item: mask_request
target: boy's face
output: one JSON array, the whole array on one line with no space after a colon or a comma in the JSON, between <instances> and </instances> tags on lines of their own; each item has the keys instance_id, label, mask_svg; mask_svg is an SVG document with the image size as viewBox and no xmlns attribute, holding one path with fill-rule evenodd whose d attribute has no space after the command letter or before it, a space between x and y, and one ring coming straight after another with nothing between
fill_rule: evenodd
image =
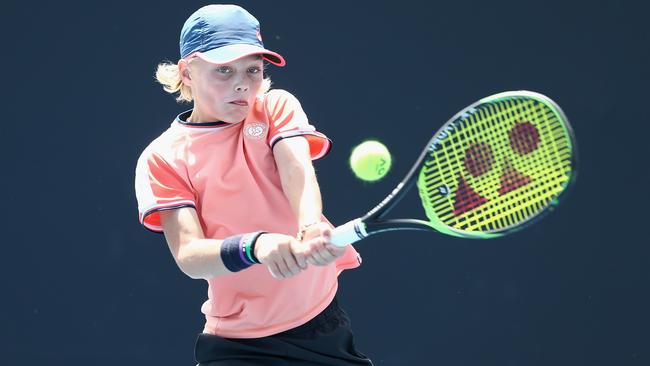
<instances>
[{"instance_id":1,"label":"boy's face","mask_svg":"<svg viewBox=\"0 0 650 366\"><path fill-rule=\"evenodd\" d=\"M253 55L225 64L213 64L198 58L193 59L187 68L189 76L183 75L183 81L191 87L194 100L193 122L202 122L221 121L231 123L237 123L245 119L253 105L263 80L263 59L258 55Z\"/></svg>"}]
</instances>

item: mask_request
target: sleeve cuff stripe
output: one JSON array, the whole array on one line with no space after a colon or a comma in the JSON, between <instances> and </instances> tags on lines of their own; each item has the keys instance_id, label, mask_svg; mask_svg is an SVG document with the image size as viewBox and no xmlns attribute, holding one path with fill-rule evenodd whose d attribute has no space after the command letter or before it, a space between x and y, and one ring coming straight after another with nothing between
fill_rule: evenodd
<instances>
[{"instance_id":1,"label":"sleeve cuff stripe","mask_svg":"<svg viewBox=\"0 0 650 366\"><path fill-rule=\"evenodd\" d=\"M158 228L162 231L161 227L149 224L145 222L146 217L156 212L177 209L181 208L186 207L196 208L195 203L189 200L182 201L178 201L164 204L156 205L147 209L141 214L139 219L140 223L149 229Z\"/></svg>"},{"instance_id":2,"label":"sleeve cuff stripe","mask_svg":"<svg viewBox=\"0 0 650 366\"><path fill-rule=\"evenodd\" d=\"M312 157L312 160L317 160L328 154L332 147L332 143L330 139L323 134L318 132L310 131L293 131L286 133L280 134L275 136L271 139L270 144L271 149L273 149L274 145L283 139L288 138L306 135L310 135L318 137L324 140L323 146L320 152L319 152Z\"/></svg>"},{"instance_id":3,"label":"sleeve cuff stripe","mask_svg":"<svg viewBox=\"0 0 650 366\"><path fill-rule=\"evenodd\" d=\"M291 137L303 135L311 135L322 138L327 138L325 135L319 132L312 130L302 129L304 130L297 130L289 131L277 134L271 138L270 143L271 147L281 139Z\"/></svg>"},{"instance_id":4,"label":"sleeve cuff stripe","mask_svg":"<svg viewBox=\"0 0 650 366\"><path fill-rule=\"evenodd\" d=\"M164 233L162 227L160 226L150 225L146 223L143 223L144 228L155 233L162 234Z\"/></svg>"}]
</instances>

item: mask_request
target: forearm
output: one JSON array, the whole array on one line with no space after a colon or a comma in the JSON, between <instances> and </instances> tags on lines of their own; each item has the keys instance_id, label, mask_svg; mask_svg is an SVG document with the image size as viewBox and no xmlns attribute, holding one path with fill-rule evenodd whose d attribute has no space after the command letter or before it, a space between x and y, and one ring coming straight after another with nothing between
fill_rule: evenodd
<instances>
[{"instance_id":1,"label":"forearm","mask_svg":"<svg viewBox=\"0 0 650 366\"><path fill-rule=\"evenodd\" d=\"M229 273L221 258L221 252L222 240L218 240L205 238L197 211L193 208L181 208L176 210L168 210L160 212L161 223L168 246L179 268L188 276L195 279L207 279Z\"/></svg>"},{"instance_id":2,"label":"forearm","mask_svg":"<svg viewBox=\"0 0 650 366\"><path fill-rule=\"evenodd\" d=\"M193 279L208 279L243 270L258 263L266 265L273 276L280 279L291 277L307 266L305 256L298 253L298 242L294 237L275 233L269 233L255 232L238 234L221 240L205 238L198 214L194 208L185 207L178 209L161 211L160 216L164 234L171 253L181 271Z\"/></svg>"},{"instance_id":3,"label":"forearm","mask_svg":"<svg viewBox=\"0 0 650 366\"><path fill-rule=\"evenodd\" d=\"M296 172L292 175L294 179L287 179L287 184L283 186L288 197L295 214L299 221L299 231L296 238L304 244L304 248L303 254L308 264L320 266L326 266L332 263L346 252L346 248L336 247L329 243L329 239L331 236L331 230L329 223L321 222L322 216L322 204L319 186L310 162L307 169L300 169L296 168Z\"/></svg>"},{"instance_id":4,"label":"forearm","mask_svg":"<svg viewBox=\"0 0 650 366\"><path fill-rule=\"evenodd\" d=\"M213 239L199 239L198 238L189 242L181 248L175 257L179 268L188 276L194 279L207 279L230 273L230 271L225 267L220 254L222 241Z\"/></svg>"},{"instance_id":5,"label":"forearm","mask_svg":"<svg viewBox=\"0 0 650 366\"><path fill-rule=\"evenodd\" d=\"M303 225L307 225L321 220L322 210L322 203L320 190L313 167L309 164L296 164L288 168L282 179L282 184L283 190L298 221L299 226Z\"/></svg>"},{"instance_id":6,"label":"forearm","mask_svg":"<svg viewBox=\"0 0 650 366\"><path fill-rule=\"evenodd\" d=\"M179 253L177 263L185 274L194 279L208 279L243 270L247 270L250 266L263 265L267 266L273 277L277 279L289 278L297 274L307 266L305 255L295 252L298 241L290 236L274 233L249 233L247 234L233 236L224 240L204 239L196 239L183 246L183 248ZM246 252L245 259L241 256L242 249Z\"/></svg>"}]
</instances>

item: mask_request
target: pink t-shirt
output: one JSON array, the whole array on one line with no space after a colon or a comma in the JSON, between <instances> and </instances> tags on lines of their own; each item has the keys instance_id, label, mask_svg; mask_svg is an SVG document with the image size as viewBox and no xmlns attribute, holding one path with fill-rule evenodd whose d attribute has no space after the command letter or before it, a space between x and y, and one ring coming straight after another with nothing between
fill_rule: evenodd
<instances>
[{"instance_id":1,"label":"pink t-shirt","mask_svg":"<svg viewBox=\"0 0 650 366\"><path fill-rule=\"evenodd\" d=\"M301 136L308 139L312 158L317 159L327 154L331 146L329 139L310 125L297 99L285 90L273 90L259 97L245 120L235 124L220 123L194 124L185 122L182 113L166 131L147 147L138 160L135 182L140 221L147 229L162 233L159 211L191 206L196 209L206 238L223 239L229 236L260 230L294 236L298 230L298 222L283 191L271 147L283 138ZM312 266L295 277L282 280L274 279L265 265L255 265L243 271L209 279L208 298L201 308L206 317L204 332L232 338L253 338L266 336L287 330L302 324L314 317L330 303L337 290L337 275L344 269L359 267L360 262L357 252L349 245L347 252L333 264L324 267Z\"/></svg>"}]
</instances>

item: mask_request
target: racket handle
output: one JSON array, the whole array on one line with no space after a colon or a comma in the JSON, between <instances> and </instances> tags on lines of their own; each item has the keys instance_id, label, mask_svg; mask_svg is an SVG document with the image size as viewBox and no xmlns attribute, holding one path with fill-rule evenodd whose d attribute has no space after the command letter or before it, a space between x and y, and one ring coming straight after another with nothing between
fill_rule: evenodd
<instances>
[{"instance_id":1,"label":"racket handle","mask_svg":"<svg viewBox=\"0 0 650 366\"><path fill-rule=\"evenodd\" d=\"M368 236L368 234L365 229L365 223L362 222L361 219L356 219L337 227L332 231L331 242L335 245L341 247L351 244L364 238Z\"/></svg>"}]
</instances>

